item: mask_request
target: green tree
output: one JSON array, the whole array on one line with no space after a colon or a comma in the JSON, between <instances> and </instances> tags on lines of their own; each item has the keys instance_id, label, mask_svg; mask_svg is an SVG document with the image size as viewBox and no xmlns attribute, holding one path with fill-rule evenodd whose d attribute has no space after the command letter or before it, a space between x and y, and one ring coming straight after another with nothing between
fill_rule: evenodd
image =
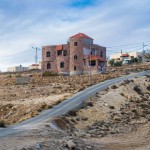
<instances>
[{"instance_id":1,"label":"green tree","mask_svg":"<svg viewBox=\"0 0 150 150\"><path fill-rule=\"evenodd\" d=\"M111 59L109 62L110 65L113 66L114 66L114 59Z\"/></svg>"},{"instance_id":2,"label":"green tree","mask_svg":"<svg viewBox=\"0 0 150 150\"><path fill-rule=\"evenodd\" d=\"M138 62L138 58L132 58L131 61L133 63Z\"/></svg>"},{"instance_id":3,"label":"green tree","mask_svg":"<svg viewBox=\"0 0 150 150\"><path fill-rule=\"evenodd\" d=\"M118 61L114 63L114 66L122 66L122 61Z\"/></svg>"}]
</instances>

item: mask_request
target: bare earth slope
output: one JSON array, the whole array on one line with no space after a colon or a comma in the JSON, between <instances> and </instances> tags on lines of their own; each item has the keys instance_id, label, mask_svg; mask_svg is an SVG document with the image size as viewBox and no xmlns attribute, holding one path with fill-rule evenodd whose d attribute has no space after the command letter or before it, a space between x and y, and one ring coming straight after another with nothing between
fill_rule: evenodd
<instances>
[{"instance_id":1,"label":"bare earth slope","mask_svg":"<svg viewBox=\"0 0 150 150\"><path fill-rule=\"evenodd\" d=\"M83 137L91 141L98 143L102 146L101 149L108 150L133 150L131 149L138 150L146 150L150 149L150 77L139 77L141 78L136 78L132 80L127 80L123 82L113 86L109 88L104 91L98 93L93 97L89 98L84 108L71 115L67 116L67 118L75 129L74 133L79 137Z\"/></svg>"},{"instance_id":2,"label":"bare earth slope","mask_svg":"<svg viewBox=\"0 0 150 150\"><path fill-rule=\"evenodd\" d=\"M70 111L67 115L56 118L40 125L32 129L27 129L12 136L6 137L0 139L0 150L35 150L39 149L44 150L96 150L150 150L150 76L145 76L143 77L137 78L125 81L112 86L105 90L97 93L93 96L88 99L87 100L82 109L78 110Z\"/></svg>"}]
</instances>

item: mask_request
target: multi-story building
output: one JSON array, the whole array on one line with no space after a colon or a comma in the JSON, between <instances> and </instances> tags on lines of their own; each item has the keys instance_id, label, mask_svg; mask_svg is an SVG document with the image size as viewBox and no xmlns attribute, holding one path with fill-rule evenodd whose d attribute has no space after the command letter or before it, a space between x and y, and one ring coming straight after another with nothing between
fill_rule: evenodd
<instances>
[{"instance_id":1,"label":"multi-story building","mask_svg":"<svg viewBox=\"0 0 150 150\"><path fill-rule=\"evenodd\" d=\"M42 70L44 71L48 71L63 74L67 74L72 75L88 73L90 71L92 72L90 73L95 73L103 71L105 71L106 67L106 48L93 43L93 39L90 37L82 33L79 33L75 35L70 37L67 43L67 44L56 45L44 46L42 48Z\"/></svg>"}]
</instances>

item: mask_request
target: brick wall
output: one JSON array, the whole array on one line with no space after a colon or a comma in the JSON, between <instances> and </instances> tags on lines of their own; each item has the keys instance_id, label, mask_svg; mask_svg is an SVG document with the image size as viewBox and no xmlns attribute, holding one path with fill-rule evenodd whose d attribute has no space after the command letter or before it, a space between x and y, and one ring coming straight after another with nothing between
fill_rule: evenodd
<instances>
[{"instance_id":1,"label":"brick wall","mask_svg":"<svg viewBox=\"0 0 150 150\"><path fill-rule=\"evenodd\" d=\"M50 71L58 73L68 73L71 75L87 73L89 72L89 59L85 58L83 52L83 48L91 49L95 49L96 51L95 55L99 58L96 60L96 64L95 66L91 66L92 73L95 73L100 71L102 66L104 68L106 68L106 48L95 44L93 44L93 39L79 38L70 38L69 42L70 43L61 45L43 46L42 49L42 61L43 59L42 70L45 71ZM62 55L57 55L57 53L60 49L62 51ZM46 57L46 52L50 51L50 57ZM49 63L51 64L51 68L49 69L47 69L47 63ZM60 63L63 62L64 62L64 67L62 68L60 67ZM67 52L67 56L64 56L64 51L66 50ZM101 52L103 53L103 57L101 57ZM75 56L77 56L77 59L74 59ZM77 42L77 45L75 45L75 42ZM85 64L84 62L85 60Z\"/></svg>"},{"instance_id":2,"label":"brick wall","mask_svg":"<svg viewBox=\"0 0 150 150\"><path fill-rule=\"evenodd\" d=\"M70 38L70 69L69 67L70 71L70 75L79 74L83 74L83 44L81 39L77 38ZM74 43L77 42L77 46L74 46ZM77 56L77 59L74 59L75 55ZM76 66L76 71L75 69Z\"/></svg>"},{"instance_id":3,"label":"brick wall","mask_svg":"<svg viewBox=\"0 0 150 150\"><path fill-rule=\"evenodd\" d=\"M43 71L47 71L58 72L57 67L56 52L56 46L54 45L52 46L43 46L42 49L42 61L43 59L42 63L43 61L42 65L42 69ZM50 63L51 67L50 69L47 69L47 64ZM49 52L50 52L50 57L46 57L46 53Z\"/></svg>"},{"instance_id":4,"label":"brick wall","mask_svg":"<svg viewBox=\"0 0 150 150\"><path fill-rule=\"evenodd\" d=\"M56 58L57 67L58 73L64 73L62 72L66 73L69 73L69 60L70 56L69 45L68 44L64 44L62 50L62 55L57 55ZM60 63L63 62L64 62L64 68L60 68ZM66 50L67 54L65 57L64 54ZM57 51L56 52L57 54Z\"/></svg>"}]
</instances>

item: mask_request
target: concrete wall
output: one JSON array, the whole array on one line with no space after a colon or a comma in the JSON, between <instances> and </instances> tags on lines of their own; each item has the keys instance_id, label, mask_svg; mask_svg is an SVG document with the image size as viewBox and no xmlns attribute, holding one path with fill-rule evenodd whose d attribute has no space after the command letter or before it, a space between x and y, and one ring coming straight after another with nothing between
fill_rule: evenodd
<instances>
[{"instance_id":1,"label":"concrete wall","mask_svg":"<svg viewBox=\"0 0 150 150\"><path fill-rule=\"evenodd\" d=\"M16 66L14 67L10 67L6 70L9 72L20 72L29 70L29 68L28 67Z\"/></svg>"}]
</instances>

